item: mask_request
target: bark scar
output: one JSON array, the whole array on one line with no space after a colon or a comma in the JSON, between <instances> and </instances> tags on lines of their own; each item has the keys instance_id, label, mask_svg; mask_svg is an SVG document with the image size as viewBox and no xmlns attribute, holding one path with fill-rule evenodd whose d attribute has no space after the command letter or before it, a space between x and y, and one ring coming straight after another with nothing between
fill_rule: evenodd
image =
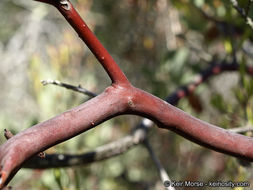
<instances>
[{"instance_id":1,"label":"bark scar","mask_svg":"<svg viewBox=\"0 0 253 190\"><path fill-rule=\"evenodd\" d=\"M60 0L60 2L59 2L62 8L65 10L69 11L70 9L70 4L68 0Z\"/></svg>"}]
</instances>

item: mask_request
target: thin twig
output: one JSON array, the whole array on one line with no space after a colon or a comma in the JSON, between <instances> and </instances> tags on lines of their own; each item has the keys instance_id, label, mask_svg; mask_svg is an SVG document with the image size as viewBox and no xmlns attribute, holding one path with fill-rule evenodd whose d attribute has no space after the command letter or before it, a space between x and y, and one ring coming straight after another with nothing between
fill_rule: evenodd
<instances>
[{"instance_id":1,"label":"thin twig","mask_svg":"<svg viewBox=\"0 0 253 190\"><path fill-rule=\"evenodd\" d=\"M245 10L247 17L248 15L252 1L253 0L248 0L248 3L246 7L246 12Z\"/></svg>"},{"instance_id":2,"label":"thin twig","mask_svg":"<svg viewBox=\"0 0 253 190\"><path fill-rule=\"evenodd\" d=\"M10 186L3 188L3 190L15 190Z\"/></svg>"},{"instance_id":3,"label":"thin twig","mask_svg":"<svg viewBox=\"0 0 253 190\"><path fill-rule=\"evenodd\" d=\"M236 133L241 133L252 132L253 130L253 126L248 126L244 127L240 127L236 128L228 129L228 131Z\"/></svg>"},{"instance_id":4,"label":"thin twig","mask_svg":"<svg viewBox=\"0 0 253 190\"><path fill-rule=\"evenodd\" d=\"M50 84L51 84L63 87L77 92L81 93L90 97L94 97L98 95L94 93L90 91L89 91L81 86L81 85L76 86L69 84L61 82L57 80L54 80L48 79L46 80L42 80L41 82L44 86Z\"/></svg>"},{"instance_id":5,"label":"thin twig","mask_svg":"<svg viewBox=\"0 0 253 190\"><path fill-rule=\"evenodd\" d=\"M246 12L243 8L239 7L237 0L230 0L230 1L233 6L237 11L245 20L248 25L249 25L252 30L253 30L253 23L252 19L248 16L247 10Z\"/></svg>"},{"instance_id":6,"label":"thin twig","mask_svg":"<svg viewBox=\"0 0 253 190\"><path fill-rule=\"evenodd\" d=\"M145 139L143 145L144 143L144 145L147 149L152 159L155 164L160 176L161 180L163 184L164 185L169 183L166 182L171 182L171 181L165 169L162 165L160 161L159 160L159 159L154 152L152 147L149 142L148 139ZM175 190L175 188L171 186L167 187L166 185L165 188L167 190Z\"/></svg>"}]
</instances>

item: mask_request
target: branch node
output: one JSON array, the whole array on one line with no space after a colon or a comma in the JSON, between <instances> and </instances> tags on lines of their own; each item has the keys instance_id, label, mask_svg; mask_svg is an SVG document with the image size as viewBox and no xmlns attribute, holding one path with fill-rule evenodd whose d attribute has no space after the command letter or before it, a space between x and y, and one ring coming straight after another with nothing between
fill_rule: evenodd
<instances>
[{"instance_id":1,"label":"branch node","mask_svg":"<svg viewBox=\"0 0 253 190\"><path fill-rule=\"evenodd\" d=\"M70 5L69 1L67 0L61 0L59 1L60 5L64 10L69 11L71 6Z\"/></svg>"},{"instance_id":2,"label":"branch node","mask_svg":"<svg viewBox=\"0 0 253 190\"><path fill-rule=\"evenodd\" d=\"M5 129L4 130L4 135L7 140L14 136L9 130Z\"/></svg>"},{"instance_id":3,"label":"branch node","mask_svg":"<svg viewBox=\"0 0 253 190\"><path fill-rule=\"evenodd\" d=\"M41 158L45 158L46 156L45 152L40 152L40 154L39 152L37 156L39 156Z\"/></svg>"},{"instance_id":4,"label":"branch node","mask_svg":"<svg viewBox=\"0 0 253 190\"><path fill-rule=\"evenodd\" d=\"M134 107L134 104L132 100L130 99L128 100L128 104L130 107Z\"/></svg>"},{"instance_id":5,"label":"branch node","mask_svg":"<svg viewBox=\"0 0 253 190\"><path fill-rule=\"evenodd\" d=\"M4 130L4 135L7 140L13 137L14 136L9 130L5 129ZM45 153L43 152L41 152L36 155L41 158L45 158ZM0 170L2 167L1 165Z\"/></svg>"}]
</instances>

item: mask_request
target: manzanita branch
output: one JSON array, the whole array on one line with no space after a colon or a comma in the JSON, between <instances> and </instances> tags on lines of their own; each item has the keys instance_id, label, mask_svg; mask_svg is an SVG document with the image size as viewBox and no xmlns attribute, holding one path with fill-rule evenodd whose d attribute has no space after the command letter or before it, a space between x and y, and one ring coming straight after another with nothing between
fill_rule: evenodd
<instances>
[{"instance_id":1,"label":"manzanita branch","mask_svg":"<svg viewBox=\"0 0 253 190\"><path fill-rule=\"evenodd\" d=\"M53 5L58 9L73 28L77 33L79 36L85 43L96 57L101 64L104 68L111 79L113 84L127 85L129 84L128 80L124 74L116 63L108 52L93 33L91 31L87 25L82 19L73 6L70 2L69 0L34 0L37 1L44 2Z\"/></svg>"},{"instance_id":2,"label":"manzanita branch","mask_svg":"<svg viewBox=\"0 0 253 190\"><path fill-rule=\"evenodd\" d=\"M174 131L194 142L217 151L238 157L248 160L253 161L253 139L245 136L233 133L195 118L188 114L160 99L146 92L132 86L118 66L113 60L109 54L86 25L68 0L40 0L40 1L49 3L57 7L58 9L68 21L91 50L105 69L110 77L113 84L109 87L101 94L81 105L40 124L34 126L18 134L11 138L0 147L0 163L1 167L0 174L0 188L5 187L25 161L35 155L39 152L88 130L104 121L121 114L133 114L146 117L154 121L160 127ZM214 69L215 72L219 72L219 69Z\"/></svg>"},{"instance_id":3,"label":"manzanita branch","mask_svg":"<svg viewBox=\"0 0 253 190\"><path fill-rule=\"evenodd\" d=\"M83 165L103 160L119 155L129 150L133 147L143 142L147 137L147 128L146 130L143 126L139 126L133 130L130 134L118 140L99 147L93 150L86 153L77 155L65 154L46 154L46 155L45 159L41 159L37 157L34 157L26 162L23 167L27 168L38 169L54 168L61 167L69 167L79 165Z\"/></svg>"},{"instance_id":4,"label":"manzanita branch","mask_svg":"<svg viewBox=\"0 0 253 190\"><path fill-rule=\"evenodd\" d=\"M81 165L102 160L108 158L121 154L138 144L143 142L147 135L147 132L154 123L150 120L145 118L135 127L134 132L128 135L123 138L105 145L101 146L94 150L83 154L74 155L64 154L47 154L47 158L43 159L34 158L28 161L23 167L38 169L43 168L65 167L69 167L77 165ZM166 100L169 103L173 105L177 105L178 101L194 92L194 89L192 89L192 84L196 87L206 81L211 77L215 75L220 74L227 71L238 71L239 67L238 63L227 63L225 60L221 63L212 64L209 68L202 71L195 76L195 80L193 82L183 86L167 97ZM57 81L55 85L62 87L65 87L65 85L57 85L60 84L66 84L67 88L68 89L80 92L81 93L87 90L79 86L75 86ZM253 126L249 126L245 127L240 127L226 130L236 133L244 133L248 132L253 131ZM248 74L252 75L253 67L246 67ZM45 81L49 81L48 84L54 84L50 79ZM75 162L71 161L75 159ZM71 88L67 87L71 86ZM89 94L83 93L87 95Z\"/></svg>"},{"instance_id":5,"label":"manzanita branch","mask_svg":"<svg viewBox=\"0 0 253 190\"><path fill-rule=\"evenodd\" d=\"M12 132L6 129L4 129L4 135L7 140L13 137L14 135L11 133ZM45 158L45 153L44 152L40 152L40 154L39 152L37 156L41 158Z\"/></svg>"},{"instance_id":6,"label":"manzanita branch","mask_svg":"<svg viewBox=\"0 0 253 190\"><path fill-rule=\"evenodd\" d=\"M89 129L110 118L123 113L126 112L127 105L127 96L124 98L126 94L120 94L125 91L121 88L109 87L100 95L77 107L49 120L34 126L16 135L10 139L0 147L1 181L0 187L2 187L8 182L21 166L24 161L42 151L60 142L64 141Z\"/></svg>"}]
</instances>

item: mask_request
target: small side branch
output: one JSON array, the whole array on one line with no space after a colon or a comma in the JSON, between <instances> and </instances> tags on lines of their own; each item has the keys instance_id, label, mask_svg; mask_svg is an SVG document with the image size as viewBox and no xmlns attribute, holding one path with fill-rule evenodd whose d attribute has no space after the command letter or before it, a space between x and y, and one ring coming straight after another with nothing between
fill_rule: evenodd
<instances>
[{"instance_id":1,"label":"small side branch","mask_svg":"<svg viewBox=\"0 0 253 190\"><path fill-rule=\"evenodd\" d=\"M69 84L65 83L55 80L48 79L46 80L42 80L41 82L44 86L49 84L53 84L54 85L63 87L67 89L68 89L81 93L90 97L94 97L98 95L84 88L80 85L76 86Z\"/></svg>"},{"instance_id":2,"label":"small side branch","mask_svg":"<svg viewBox=\"0 0 253 190\"><path fill-rule=\"evenodd\" d=\"M238 71L239 69L239 64L236 62L228 63L225 61L220 62L222 63L217 63L210 66L209 68L205 69L195 76L194 81L178 88L176 91L166 98L166 101L171 104L174 105L176 105L181 98L185 97L194 92L197 87L201 84L206 81L211 77L222 73L228 71ZM253 67L251 66L247 66L246 68L246 72L250 75L253 75Z\"/></svg>"},{"instance_id":3,"label":"small side branch","mask_svg":"<svg viewBox=\"0 0 253 190\"><path fill-rule=\"evenodd\" d=\"M155 164L160 176L161 180L163 184L164 185L165 185L169 182L171 182L171 181L165 169L160 162L159 158L157 157L152 148L148 140L147 139L144 141L144 145L147 149L152 159ZM167 187L166 185L165 188L167 190L175 190L175 188L171 186Z\"/></svg>"},{"instance_id":4,"label":"small side branch","mask_svg":"<svg viewBox=\"0 0 253 190\"><path fill-rule=\"evenodd\" d=\"M99 147L92 151L82 154L77 155L63 154L47 154L45 159L39 159L38 157L34 157L28 161L27 161L23 167L27 168L40 169L51 168L66 167L70 167L78 165L83 165L103 160L116 156L125 152L129 150L136 145L140 144L141 143L146 139L147 135L147 129L141 126L137 127L132 133L128 135L123 138L116 141Z\"/></svg>"},{"instance_id":5,"label":"small side branch","mask_svg":"<svg viewBox=\"0 0 253 190\"><path fill-rule=\"evenodd\" d=\"M228 131L236 133L241 133L252 132L253 130L253 126L248 126L244 127L240 127L236 128L228 129Z\"/></svg>"},{"instance_id":6,"label":"small side branch","mask_svg":"<svg viewBox=\"0 0 253 190\"><path fill-rule=\"evenodd\" d=\"M250 8L250 6L251 0L249 0L249 3L247 7L247 10L242 9L244 8L239 7L238 2L237 0L230 0L230 1L233 6L237 11L244 19L248 25L249 25L252 30L253 30L253 23L252 19L248 16L248 12Z\"/></svg>"}]
</instances>

